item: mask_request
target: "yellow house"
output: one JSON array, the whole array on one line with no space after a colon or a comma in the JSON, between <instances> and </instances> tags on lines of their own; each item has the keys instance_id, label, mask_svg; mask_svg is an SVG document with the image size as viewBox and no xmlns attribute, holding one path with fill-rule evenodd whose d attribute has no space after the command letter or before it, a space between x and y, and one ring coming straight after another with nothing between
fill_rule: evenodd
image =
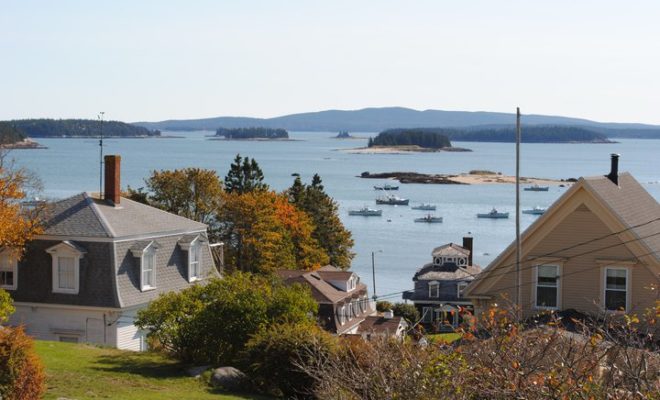
<instances>
[{"instance_id":1,"label":"yellow house","mask_svg":"<svg viewBox=\"0 0 660 400\"><path fill-rule=\"evenodd\" d=\"M584 313L599 315L609 312L625 311L631 313L640 313L652 307L659 300L660 278L660 204L628 173L618 173L618 155L612 154L612 172L605 176L581 178L521 235L520 267L516 269L516 242L511 244L465 289L465 297L472 299L477 315L494 303L519 303L525 317L547 310L574 309Z\"/></svg>"}]
</instances>

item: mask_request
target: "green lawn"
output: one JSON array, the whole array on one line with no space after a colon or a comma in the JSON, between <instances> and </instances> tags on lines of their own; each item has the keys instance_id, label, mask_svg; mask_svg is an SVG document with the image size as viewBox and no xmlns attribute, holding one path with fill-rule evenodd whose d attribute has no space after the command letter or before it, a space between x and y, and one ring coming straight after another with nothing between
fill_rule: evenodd
<instances>
[{"instance_id":1,"label":"green lawn","mask_svg":"<svg viewBox=\"0 0 660 400\"><path fill-rule=\"evenodd\" d=\"M448 343L451 343L461 338L463 336L459 333L443 333L441 334L430 334L426 336L429 341L432 342L437 342L440 340L442 340Z\"/></svg>"},{"instance_id":2,"label":"green lawn","mask_svg":"<svg viewBox=\"0 0 660 400\"><path fill-rule=\"evenodd\" d=\"M62 397L69 399L155 399L198 400L265 399L261 397L255 397L214 393L212 389L199 379L187 376L182 365L177 362L155 353L138 353L106 348L101 348L88 345L63 343L46 341L35 341L35 347L46 368L47 380L47 388L46 399L56 399Z\"/></svg>"}]
</instances>

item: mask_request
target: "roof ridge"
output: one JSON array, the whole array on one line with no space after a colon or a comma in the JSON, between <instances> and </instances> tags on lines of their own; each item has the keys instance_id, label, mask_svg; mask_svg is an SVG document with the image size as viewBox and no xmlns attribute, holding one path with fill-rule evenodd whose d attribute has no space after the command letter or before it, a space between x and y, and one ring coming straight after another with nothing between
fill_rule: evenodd
<instances>
[{"instance_id":1,"label":"roof ridge","mask_svg":"<svg viewBox=\"0 0 660 400\"><path fill-rule=\"evenodd\" d=\"M114 231L95 203L93 197L86 192L81 192L86 202L90 207L90 208L98 219L103 228L110 237L117 237Z\"/></svg>"}]
</instances>

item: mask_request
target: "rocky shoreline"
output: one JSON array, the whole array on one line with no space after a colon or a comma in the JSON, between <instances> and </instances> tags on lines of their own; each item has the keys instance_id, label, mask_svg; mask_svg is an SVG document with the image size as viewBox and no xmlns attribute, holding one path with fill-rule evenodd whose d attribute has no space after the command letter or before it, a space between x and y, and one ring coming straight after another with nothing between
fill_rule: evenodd
<instances>
[{"instance_id":1,"label":"rocky shoreline","mask_svg":"<svg viewBox=\"0 0 660 400\"><path fill-rule=\"evenodd\" d=\"M355 154L399 154L419 152L471 152L471 149L456 147L432 148L427 148L415 145L407 145L405 146L381 146L363 147L351 149L343 149L344 152Z\"/></svg>"},{"instance_id":2,"label":"rocky shoreline","mask_svg":"<svg viewBox=\"0 0 660 400\"><path fill-rule=\"evenodd\" d=\"M9 150L18 149L47 149L47 147L29 138L28 138L21 141L9 144L0 144L0 149L5 149Z\"/></svg>"},{"instance_id":3,"label":"rocky shoreline","mask_svg":"<svg viewBox=\"0 0 660 400\"><path fill-rule=\"evenodd\" d=\"M455 184L459 185L464 184L511 184L515 183L515 176L509 176L489 171L481 171L457 174L427 174L412 172L395 172L373 173L365 171L358 177L369 179L393 179L398 181L403 184L411 183L428 184ZM548 179L529 177L521 177L520 182L524 184L551 185L562 185L574 182L573 178L564 180Z\"/></svg>"}]
</instances>

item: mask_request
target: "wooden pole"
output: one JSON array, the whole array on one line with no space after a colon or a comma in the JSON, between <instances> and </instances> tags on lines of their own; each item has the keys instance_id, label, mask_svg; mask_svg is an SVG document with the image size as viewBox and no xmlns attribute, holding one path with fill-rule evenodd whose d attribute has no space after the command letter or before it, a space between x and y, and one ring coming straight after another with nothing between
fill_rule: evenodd
<instances>
[{"instance_id":1,"label":"wooden pole","mask_svg":"<svg viewBox=\"0 0 660 400\"><path fill-rule=\"evenodd\" d=\"M521 131L520 121L521 117L519 107L517 107L516 120L516 299L517 315L521 318L520 312L522 311L521 296L521 290L520 261L521 253L520 230L520 153Z\"/></svg>"}]
</instances>

